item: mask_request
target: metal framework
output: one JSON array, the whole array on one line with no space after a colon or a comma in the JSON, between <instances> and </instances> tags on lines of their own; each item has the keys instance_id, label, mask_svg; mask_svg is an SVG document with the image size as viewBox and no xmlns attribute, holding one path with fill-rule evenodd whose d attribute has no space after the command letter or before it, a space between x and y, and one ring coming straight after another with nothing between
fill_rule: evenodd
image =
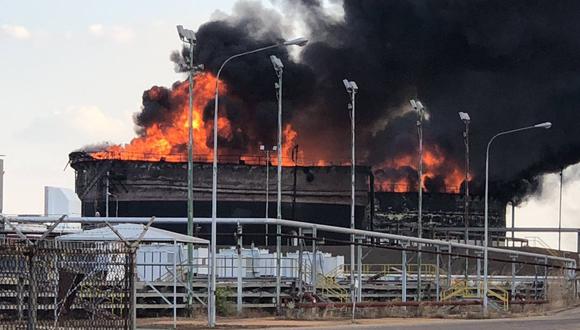
<instances>
[{"instance_id":1,"label":"metal framework","mask_svg":"<svg viewBox=\"0 0 580 330\"><path fill-rule=\"evenodd\" d=\"M315 253L317 241L323 239L322 231L355 236L357 240L356 244L360 246L372 246L372 244L365 243L365 239L388 248L408 252L401 255L405 258L409 251L414 252L420 251L422 247L430 247L430 249L423 249L423 253L434 253L441 256L447 256L447 270L451 269L452 256L476 258L480 265L482 253L486 247L456 242L399 235L354 229L272 218L217 218L215 223L241 226L253 224L281 226L298 228L298 232L303 234L312 233L313 258L317 258ZM572 258L491 247L487 247L488 251L497 255L502 255L506 258L490 258L490 260L511 263L515 262L513 258L524 257L528 260L536 260L532 261L521 260L516 262L546 269L553 267L563 269L566 280L576 280L576 260ZM149 222L151 218L127 217L113 218L91 217L70 217L63 220L68 222L95 223L113 222L118 223L142 223ZM58 221L57 217L9 217L5 218L6 223L16 222L25 223L48 223ZM155 224L187 224L187 218L155 218ZM314 284L313 292L316 293L317 274L316 265L310 269L310 275ZM403 300L409 296L406 280L408 276L405 272L403 284ZM195 218L195 223L211 223L213 218ZM463 249L471 250L470 255L462 255L457 253ZM451 277L448 272L447 279L447 287L451 285ZM435 274L438 287L440 274L437 270ZM276 290L276 301L280 301L280 291ZM361 267L357 267L358 275L360 277ZM544 280L547 280L547 271L544 271ZM298 236L299 241L306 238L302 236ZM440 264L439 256L436 264ZM437 286L437 293L441 292ZM482 279L478 277L478 282Z\"/></svg>"},{"instance_id":2,"label":"metal framework","mask_svg":"<svg viewBox=\"0 0 580 330\"><path fill-rule=\"evenodd\" d=\"M4 305L0 312L0 317L3 325L16 329L59 328L124 329L132 329L134 325L134 272L134 251L119 242L63 242L52 240L39 240L33 243L22 238L18 239L5 239L0 241L0 304Z\"/></svg>"}]
</instances>

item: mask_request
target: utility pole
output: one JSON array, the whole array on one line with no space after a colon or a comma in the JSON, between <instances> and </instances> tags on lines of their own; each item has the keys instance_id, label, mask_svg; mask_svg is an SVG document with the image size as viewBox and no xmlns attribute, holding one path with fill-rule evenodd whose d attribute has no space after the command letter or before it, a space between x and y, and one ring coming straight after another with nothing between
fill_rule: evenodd
<instances>
[{"instance_id":1,"label":"utility pole","mask_svg":"<svg viewBox=\"0 0 580 330\"><path fill-rule=\"evenodd\" d=\"M484 226L484 256L483 260L484 264L483 287L483 313L484 317L488 317L488 240L488 231L489 223L488 225L489 187L489 157L491 144L497 137L527 130L539 128L548 129L552 126L551 122L544 122L535 125L499 132L490 139L487 145L485 163L485 181Z\"/></svg>"},{"instance_id":2,"label":"utility pole","mask_svg":"<svg viewBox=\"0 0 580 330\"><path fill-rule=\"evenodd\" d=\"M187 177L188 181L187 198L187 215L188 219L187 228L187 236L193 236L193 150L193 83L194 77L199 67L194 67L194 52L197 41L195 32L184 28L179 24L177 28L180 39L185 43L189 44L189 64L188 68L189 96L188 129L188 143L187 148L188 154ZM192 289L191 287L193 279L193 245L188 242L188 269L187 284L189 289L188 292L188 305L191 306L193 302Z\"/></svg>"},{"instance_id":3,"label":"utility pole","mask_svg":"<svg viewBox=\"0 0 580 330\"><path fill-rule=\"evenodd\" d=\"M278 81L275 85L278 104L278 131L277 152L278 156L277 173L277 218L279 221L282 217L281 205L282 201L281 185L282 173L282 93L283 71L284 65L278 57L271 55L270 58L274 68ZM281 309L281 302L280 300L281 292L281 227L278 223L276 229L276 260L277 258L276 266L276 310L278 315L280 315Z\"/></svg>"},{"instance_id":4,"label":"utility pole","mask_svg":"<svg viewBox=\"0 0 580 330\"><path fill-rule=\"evenodd\" d=\"M356 95L358 91L358 87L356 83L344 78L343 83L350 97L348 108L350 110L351 124L351 201L350 224L350 229L355 229L355 173L356 169L355 148L355 133ZM355 264L355 235L351 233L350 242L351 240L350 249L350 268L351 300L353 304L353 318L354 316L354 306L356 299L356 293L354 272Z\"/></svg>"},{"instance_id":5,"label":"utility pole","mask_svg":"<svg viewBox=\"0 0 580 330\"><path fill-rule=\"evenodd\" d=\"M417 113L417 123L416 121L419 142L418 159L419 157L418 164L418 211L417 232L418 238L422 238L422 200L423 178L423 134L422 125L424 118L424 107L421 102L412 99L410 102L412 107ZM417 250L418 248L417 257L417 300L421 302L422 294L422 283L421 279L422 257L421 250L422 246L418 243Z\"/></svg>"},{"instance_id":6,"label":"utility pole","mask_svg":"<svg viewBox=\"0 0 580 330\"><path fill-rule=\"evenodd\" d=\"M465 147L465 167L464 190L464 223L465 229L464 236L465 244L468 244L469 238L469 174L470 168L469 159L470 161L469 152L469 131L470 117L468 113L463 112L459 112L460 119L465 123L465 129L463 134ZM469 279L468 278L468 274L469 260L466 256L465 261L465 280ZM466 248L466 253L470 253L469 252Z\"/></svg>"},{"instance_id":7,"label":"utility pole","mask_svg":"<svg viewBox=\"0 0 580 330\"><path fill-rule=\"evenodd\" d=\"M303 46L307 44L308 40L301 37L290 40L243 52L232 55L223 61L216 75L215 96L214 100L213 145L212 180L212 216L210 258L210 272L208 308L208 326L214 329L216 320L215 305L216 272L217 272L216 260L217 220L217 187L218 165L218 130L219 88L220 75L226 64L232 60L240 57L276 48L294 45ZM279 139L281 134L281 114L279 116ZM279 102L279 111L281 112L281 102ZM279 153L279 159L282 157Z\"/></svg>"}]
</instances>

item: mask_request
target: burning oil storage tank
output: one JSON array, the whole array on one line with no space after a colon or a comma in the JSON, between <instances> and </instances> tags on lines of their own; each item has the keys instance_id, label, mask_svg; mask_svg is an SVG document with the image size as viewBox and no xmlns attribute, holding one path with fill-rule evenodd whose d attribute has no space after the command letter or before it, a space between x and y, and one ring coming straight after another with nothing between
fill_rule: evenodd
<instances>
[{"instance_id":1,"label":"burning oil storage tank","mask_svg":"<svg viewBox=\"0 0 580 330\"><path fill-rule=\"evenodd\" d=\"M76 171L75 190L81 200L83 216L106 215L106 196L109 195L109 216L130 217L187 217L187 162L154 161L107 159L98 159L85 152L74 152L69 155L71 167ZM351 166L284 166L282 174L282 218L336 226L348 227L350 223L351 181ZM265 217L266 165L247 165L240 160L235 163L220 163L218 170L218 217ZM194 217L211 217L212 163L196 162L193 169L194 187ZM366 207L369 203L370 167L357 166L355 209L356 226L361 229ZM276 166L269 166L269 217L276 217L277 171ZM263 244L263 226L244 226L244 232L257 234L251 240L258 244ZM167 225L172 230L186 232L186 223L182 225ZM207 225L198 229L202 236L209 231ZM224 244L232 241L232 234L223 239ZM223 229L227 233L231 229Z\"/></svg>"}]
</instances>

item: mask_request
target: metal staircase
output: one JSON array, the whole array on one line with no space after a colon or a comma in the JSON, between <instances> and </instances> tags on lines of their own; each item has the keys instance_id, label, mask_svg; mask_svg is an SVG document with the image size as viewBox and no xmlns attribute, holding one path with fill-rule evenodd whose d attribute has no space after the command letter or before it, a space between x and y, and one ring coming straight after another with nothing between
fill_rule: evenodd
<instances>
[{"instance_id":1,"label":"metal staircase","mask_svg":"<svg viewBox=\"0 0 580 330\"><path fill-rule=\"evenodd\" d=\"M483 282L478 286L470 285L464 280L454 281L450 287L442 292L440 296L440 301L448 301L458 299L481 299L483 291ZM502 309L506 312L509 308L509 302L510 296L507 290L499 286L488 286L487 296L492 300L488 300L490 306L497 309Z\"/></svg>"}]
</instances>

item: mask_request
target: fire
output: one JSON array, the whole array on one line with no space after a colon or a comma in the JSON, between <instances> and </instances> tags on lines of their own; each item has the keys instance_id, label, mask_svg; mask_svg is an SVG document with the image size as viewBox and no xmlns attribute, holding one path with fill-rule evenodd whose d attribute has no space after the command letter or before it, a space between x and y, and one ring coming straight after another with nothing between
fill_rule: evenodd
<instances>
[{"instance_id":1,"label":"fire","mask_svg":"<svg viewBox=\"0 0 580 330\"><path fill-rule=\"evenodd\" d=\"M169 94L167 102L178 109L170 112L170 118L165 119L161 122L156 122L146 127L140 135L124 145L112 145L101 151L92 152L91 156L97 159L107 159L182 162L187 160L189 104L189 81L184 81L173 87ZM196 76L193 89L193 113L192 117L194 161L209 162L213 159L213 118L204 121L203 113L209 102L213 101L215 92L216 78L213 74L206 72ZM283 154L283 165L293 165L291 157L292 149L296 142L298 135L290 123L284 127ZM222 107L219 112L218 125L218 136L220 140L230 142L234 137L234 131L232 124L227 115L227 107ZM154 87L146 92L150 100L158 100L162 95L162 88ZM243 160L247 163L259 163L259 158L247 155L240 155L239 160ZM219 93L223 97L227 92L227 85L220 80ZM220 149L220 154L231 155L232 151L222 145ZM244 152L249 154L249 149Z\"/></svg>"},{"instance_id":2,"label":"fire","mask_svg":"<svg viewBox=\"0 0 580 330\"><path fill-rule=\"evenodd\" d=\"M423 173L422 177L423 185L423 190L429 190L429 182L434 182L438 191L443 192L458 193L465 177L464 172L453 160L449 159L442 153L438 147L425 147L423 155ZM417 156L405 154L385 161L375 167L375 174L377 174L377 181L376 188L381 191L404 192L415 190L418 184L417 171L418 164ZM443 182L435 182L436 178Z\"/></svg>"},{"instance_id":3,"label":"fire","mask_svg":"<svg viewBox=\"0 0 580 330\"><path fill-rule=\"evenodd\" d=\"M187 160L187 148L189 136L189 82L185 81L174 85L171 90L159 87L153 87L143 96L154 105L155 114L163 119L150 121L143 125L141 133L126 145L111 145L104 150L92 152L91 156L97 159L108 159L154 161L183 162ZM253 137L256 127L252 126L253 121L235 125L228 117L228 108L225 101L220 108L218 120L218 134L220 141L220 162L243 162L247 164L264 164L264 159L257 149L262 142ZM194 98L192 119L194 162L210 162L213 158L213 116L204 119L204 110L214 98L216 78L213 74L206 72L196 76L193 91ZM463 171L452 159L448 159L437 146L426 146L424 154L423 189L450 192L458 192L464 177ZM412 154L402 154L374 166L377 190L399 192L414 191L417 186L417 165L416 156ZM298 155L293 159L293 149L297 145L298 133L290 122L283 126L282 165L293 166L295 160L300 164L304 164L303 149L299 150ZM234 141L239 133L250 139L245 139L242 146L228 143ZM318 159L312 163L320 167L335 163L328 159ZM219 95L226 96L229 89L224 82L220 82ZM271 162L277 166L277 157L272 153Z\"/></svg>"}]
</instances>

